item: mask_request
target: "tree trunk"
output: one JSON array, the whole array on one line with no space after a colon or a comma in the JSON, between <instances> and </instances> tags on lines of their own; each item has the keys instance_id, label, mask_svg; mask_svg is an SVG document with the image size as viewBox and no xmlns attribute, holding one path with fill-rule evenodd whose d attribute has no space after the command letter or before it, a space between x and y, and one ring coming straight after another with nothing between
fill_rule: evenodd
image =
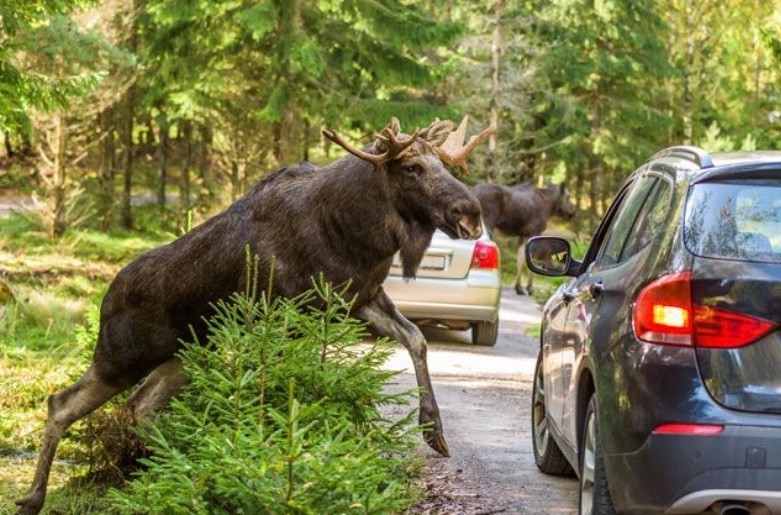
<instances>
[{"instance_id":1,"label":"tree trunk","mask_svg":"<svg viewBox=\"0 0 781 515\"><path fill-rule=\"evenodd\" d=\"M497 128L499 123L500 67L500 60L502 51L501 40L501 24L504 7L504 0L496 0L495 7L493 24L492 47L492 90L490 103L489 120L489 124ZM488 150L487 177L489 182L496 182L498 177L496 172L497 168L496 149L496 130L488 136Z\"/></svg>"},{"instance_id":2,"label":"tree trunk","mask_svg":"<svg viewBox=\"0 0 781 515\"><path fill-rule=\"evenodd\" d=\"M210 177L212 165L211 152L211 148L213 140L213 132L211 126L207 125L200 125L200 132L201 135L198 154L199 160L198 166L200 177L205 187Z\"/></svg>"},{"instance_id":3,"label":"tree trunk","mask_svg":"<svg viewBox=\"0 0 781 515\"><path fill-rule=\"evenodd\" d=\"M599 217L598 210L598 202L599 198L598 194L599 190L599 184L600 174L599 165L596 159L591 159L589 166L590 179L589 188L589 210L590 214L589 219L589 231L592 232L596 226Z\"/></svg>"},{"instance_id":4,"label":"tree trunk","mask_svg":"<svg viewBox=\"0 0 781 515\"><path fill-rule=\"evenodd\" d=\"M135 86L131 86L128 90L127 94L124 118L123 143L124 149L123 184L121 222L124 229L131 230L133 225L131 206L132 194L133 141L133 134L135 107Z\"/></svg>"},{"instance_id":5,"label":"tree trunk","mask_svg":"<svg viewBox=\"0 0 781 515\"><path fill-rule=\"evenodd\" d=\"M98 114L98 123L102 139L98 173L99 195L99 204L98 208L99 226L102 231L107 231L110 227L112 219L114 199L114 140L113 129L111 121L111 109L107 108Z\"/></svg>"},{"instance_id":6,"label":"tree trunk","mask_svg":"<svg viewBox=\"0 0 781 515\"><path fill-rule=\"evenodd\" d=\"M279 45L280 58L281 66L277 74L280 78L280 82L288 89L288 97L285 101L279 121L275 123L274 129L275 141L275 148L274 153L278 161L279 166L290 164L295 158L297 128L296 123L296 111L295 104L289 93L296 82L288 50L284 45ZM301 9L302 0L287 0L281 11L281 21L278 33L280 40L289 40L289 35L301 29L302 24Z\"/></svg>"},{"instance_id":7,"label":"tree trunk","mask_svg":"<svg viewBox=\"0 0 781 515\"><path fill-rule=\"evenodd\" d=\"M7 131L3 131L4 143L6 154L9 158L13 157L14 153L12 145L10 139L10 133Z\"/></svg>"},{"instance_id":8,"label":"tree trunk","mask_svg":"<svg viewBox=\"0 0 781 515\"><path fill-rule=\"evenodd\" d=\"M65 166L66 158L67 130L65 116L61 110L57 116L55 129L57 145L54 163L53 191L54 195L54 214L51 232L52 237L58 237L62 236L67 228L66 215L66 170Z\"/></svg>"},{"instance_id":9,"label":"tree trunk","mask_svg":"<svg viewBox=\"0 0 781 515\"><path fill-rule=\"evenodd\" d=\"M306 118L304 118L303 125L302 151L302 159L305 163L309 161L309 157L310 135L311 129L309 120Z\"/></svg>"},{"instance_id":10,"label":"tree trunk","mask_svg":"<svg viewBox=\"0 0 781 515\"><path fill-rule=\"evenodd\" d=\"M579 238L583 229L582 218L580 214L582 211L582 203L584 187L584 175L582 166L577 166L575 169L574 201L576 206L576 215L573 221L573 229L577 237Z\"/></svg>"},{"instance_id":11,"label":"tree trunk","mask_svg":"<svg viewBox=\"0 0 781 515\"><path fill-rule=\"evenodd\" d=\"M182 121L182 127L183 149L183 161L180 179L180 213L182 217L186 217L188 212L191 208L190 204L191 184L190 178L192 127L190 121Z\"/></svg>"},{"instance_id":12,"label":"tree trunk","mask_svg":"<svg viewBox=\"0 0 781 515\"><path fill-rule=\"evenodd\" d=\"M134 83L128 90L126 96L126 108L124 126L123 142L125 153L125 159L123 173L123 184L122 207L121 219L122 225L126 230L132 230L133 224L131 207L132 193L133 140L134 119L135 113L135 91L136 87ZM133 54L137 54L138 46L138 18L136 14L138 5L138 0L132 0L131 3L132 22L128 42L129 49Z\"/></svg>"},{"instance_id":13,"label":"tree trunk","mask_svg":"<svg viewBox=\"0 0 781 515\"><path fill-rule=\"evenodd\" d=\"M233 201L237 200L246 190L246 163L233 159L231 161L231 196Z\"/></svg>"},{"instance_id":14,"label":"tree trunk","mask_svg":"<svg viewBox=\"0 0 781 515\"><path fill-rule=\"evenodd\" d=\"M284 106L282 117L279 123L278 136L278 154L277 158L279 162L279 166L286 166L292 163L295 158L295 154L294 150L296 145L296 111L293 102L287 102Z\"/></svg>"},{"instance_id":15,"label":"tree trunk","mask_svg":"<svg viewBox=\"0 0 781 515\"><path fill-rule=\"evenodd\" d=\"M683 92L683 113L682 120L684 136L684 145L691 145L693 136L693 112L692 75L694 71L695 41L695 32L698 28L694 26L694 7L691 1L687 0L684 5L686 24L686 45L685 62L683 72L683 79L684 83Z\"/></svg>"},{"instance_id":16,"label":"tree trunk","mask_svg":"<svg viewBox=\"0 0 781 515\"><path fill-rule=\"evenodd\" d=\"M238 199L239 195L239 183L240 179L239 172L239 163L234 159L230 159L231 173L231 200L234 201Z\"/></svg>"},{"instance_id":17,"label":"tree trunk","mask_svg":"<svg viewBox=\"0 0 781 515\"><path fill-rule=\"evenodd\" d=\"M143 156L153 157L153 149L156 149L156 139L152 128L153 126L153 122L151 116L147 110L141 119L141 123L144 125L145 129L139 133L139 145L142 149Z\"/></svg>"},{"instance_id":18,"label":"tree trunk","mask_svg":"<svg viewBox=\"0 0 781 515\"><path fill-rule=\"evenodd\" d=\"M158 172L159 181L158 185L157 200L161 212L165 212L166 204L167 161L168 157L169 131L167 122L163 121L160 125L160 136L158 140L156 155L156 161Z\"/></svg>"},{"instance_id":19,"label":"tree trunk","mask_svg":"<svg viewBox=\"0 0 781 515\"><path fill-rule=\"evenodd\" d=\"M595 91L591 99L591 127L589 155L589 164L588 168L590 175L590 182L589 197L590 203L589 210L590 214L589 221L589 231L593 231L599 220L599 194L601 189L602 171L602 167L603 163L594 152L594 143L601 129L601 84L598 79L595 86Z\"/></svg>"}]
</instances>

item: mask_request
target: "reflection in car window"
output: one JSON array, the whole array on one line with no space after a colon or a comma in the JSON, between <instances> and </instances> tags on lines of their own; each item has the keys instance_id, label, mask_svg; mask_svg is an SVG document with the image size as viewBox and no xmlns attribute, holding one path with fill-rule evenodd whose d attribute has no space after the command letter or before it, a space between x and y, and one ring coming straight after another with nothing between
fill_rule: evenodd
<instances>
[{"instance_id":1,"label":"reflection in car window","mask_svg":"<svg viewBox=\"0 0 781 515\"><path fill-rule=\"evenodd\" d=\"M777 181L754 181L750 183L704 183L693 186L687 205L684 236L687 248L699 256L750 261L781 263L781 183Z\"/></svg>"},{"instance_id":2,"label":"reflection in car window","mask_svg":"<svg viewBox=\"0 0 781 515\"><path fill-rule=\"evenodd\" d=\"M670 208L671 187L665 180L656 180L652 190L627 239L619 260L621 262L625 261L650 244L664 226L663 224Z\"/></svg>"},{"instance_id":3,"label":"reflection in car window","mask_svg":"<svg viewBox=\"0 0 781 515\"><path fill-rule=\"evenodd\" d=\"M633 226L639 212L653 187L660 180L654 177L643 177L635 186L623 203L613 222L608 234L605 245L597 261L599 266L609 266L618 263L628 235Z\"/></svg>"}]
</instances>

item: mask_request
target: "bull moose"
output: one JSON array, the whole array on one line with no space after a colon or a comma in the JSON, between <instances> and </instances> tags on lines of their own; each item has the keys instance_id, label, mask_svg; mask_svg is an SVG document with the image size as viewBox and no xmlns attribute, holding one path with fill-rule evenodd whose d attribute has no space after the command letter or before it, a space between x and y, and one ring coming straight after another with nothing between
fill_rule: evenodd
<instances>
[{"instance_id":1,"label":"bull moose","mask_svg":"<svg viewBox=\"0 0 781 515\"><path fill-rule=\"evenodd\" d=\"M570 201L565 182L558 184L549 184L544 188L539 188L529 183L512 186L484 183L474 187L473 192L480 202L485 223L489 230L507 236L518 236L517 270L515 289L518 294L530 294L532 287L532 277L530 273L525 288L523 284L524 257L525 243L529 237L541 234L546 229L548 220L553 213L569 219L575 216L576 206Z\"/></svg>"},{"instance_id":2,"label":"bull moose","mask_svg":"<svg viewBox=\"0 0 781 515\"><path fill-rule=\"evenodd\" d=\"M76 421L147 377L130 400L137 417L165 405L182 387L181 362L175 356L180 347L180 339L195 336L205 342L206 322L214 302L244 289L245 245L258 257L259 276L267 278L273 265L274 280L271 295L293 297L311 288L311 277L321 274L333 284L349 284L346 295L355 299L354 315L368 322L373 331L401 342L411 355L420 392L419 423L428 425L423 434L427 444L445 457L449 454L427 366L425 339L419 329L400 314L381 287L396 252L400 253L405 277L413 277L437 227L452 238L476 239L482 234L480 205L470 190L449 173L444 164L457 166L466 171L465 159L494 129L487 128L464 145L467 117L454 132L452 122L435 120L428 128L404 135L395 117L370 146L359 149L349 144L336 132L325 130L322 134L351 154L322 168L306 163L279 170L267 177L229 208L173 242L147 252L120 271L110 285L101 305L98 341L91 364L83 377L70 387L49 397L47 421L33 483L27 496L18 501L21 513L38 513L43 506L51 465L61 436Z\"/></svg>"}]
</instances>

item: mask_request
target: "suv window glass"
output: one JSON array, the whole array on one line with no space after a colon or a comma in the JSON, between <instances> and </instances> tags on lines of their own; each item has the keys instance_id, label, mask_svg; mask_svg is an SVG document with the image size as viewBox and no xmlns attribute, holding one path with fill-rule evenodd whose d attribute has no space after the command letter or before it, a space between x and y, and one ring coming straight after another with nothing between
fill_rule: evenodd
<instances>
[{"instance_id":1,"label":"suv window glass","mask_svg":"<svg viewBox=\"0 0 781 515\"><path fill-rule=\"evenodd\" d=\"M619 260L621 262L625 261L650 244L664 226L664 221L669 211L671 195L671 187L665 180L657 179L641 212L637 217L633 227L626 241Z\"/></svg>"},{"instance_id":2,"label":"suv window glass","mask_svg":"<svg viewBox=\"0 0 781 515\"><path fill-rule=\"evenodd\" d=\"M749 182L700 183L693 186L687 202L684 236L687 248L696 255L745 261L781 263L781 182L768 180Z\"/></svg>"},{"instance_id":3,"label":"suv window glass","mask_svg":"<svg viewBox=\"0 0 781 515\"><path fill-rule=\"evenodd\" d=\"M627 238L640 210L654 185L659 179L652 177L643 177L635 186L623 203L610 228L602 251L597 261L599 266L609 266L618 263Z\"/></svg>"}]
</instances>

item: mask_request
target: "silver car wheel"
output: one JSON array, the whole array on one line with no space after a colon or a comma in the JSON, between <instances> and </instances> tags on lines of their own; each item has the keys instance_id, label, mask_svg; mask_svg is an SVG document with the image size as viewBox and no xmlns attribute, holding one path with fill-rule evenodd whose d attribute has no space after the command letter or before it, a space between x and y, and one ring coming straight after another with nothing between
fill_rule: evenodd
<instances>
[{"instance_id":1,"label":"silver car wheel","mask_svg":"<svg viewBox=\"0 0 781 515\"><path fill-rule=\"evenodd\" d=\"M546 416L545 395L544 384L542 372L542 365L540 364L536 375L536 379L534 391L533 412L534 439L537 449L538 455L542 456L546 453L550 435Z\"/></svg>"},{"instance_id":2,"label":"silver car wheel","mask_svg":"<svg viewBox=\"0 0 781 515\"><path fill-rule=\"evenodd\" d=\"M596 421L595 412L590 412L586 424L584 447L580 484L581 493L580 498L580 514L585 515L590 515L592 512L595 481L596 445Z\"/></svg>"}]
</instances>

